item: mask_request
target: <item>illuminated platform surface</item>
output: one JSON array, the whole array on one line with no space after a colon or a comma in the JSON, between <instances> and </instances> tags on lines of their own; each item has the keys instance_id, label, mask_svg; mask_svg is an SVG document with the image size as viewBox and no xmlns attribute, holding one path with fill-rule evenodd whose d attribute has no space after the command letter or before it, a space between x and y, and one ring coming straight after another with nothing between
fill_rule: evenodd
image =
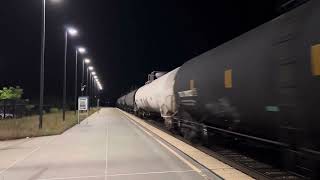
<instances>
[{"instance_id":1,"label":"illuminated platform surface","mask_svg":"<svg viewBox=\"0 0 320 180\"><path fill-rule=\"evenodd\" d=\"M131 118L117 109L111 108L104 108L90 117L81 124L58 136L44 137L11 141L0 142L0 180L62 180L67 179L90 180L164 180L187 180L220 179L220 178L156 135L149 131Z\"/></svg>"}]
</instances>

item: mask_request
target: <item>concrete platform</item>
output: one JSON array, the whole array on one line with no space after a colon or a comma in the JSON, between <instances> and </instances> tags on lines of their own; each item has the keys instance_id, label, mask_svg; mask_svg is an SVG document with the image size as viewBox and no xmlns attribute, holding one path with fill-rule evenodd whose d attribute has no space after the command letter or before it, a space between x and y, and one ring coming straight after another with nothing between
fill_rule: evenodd
<instances>
[{"instance_id":1,"label":"concrete platform","mask_svg":"<svg viewBox=\"0 0 320 180\"><path fill-rule=\"evenodd\" d=\"M155 137L135 124L124 114L116 109L110 108L106 108L91 116L80 125L76 126L65 133L58 136L35 138L13 141L0 142L0 180L62 180L67 179L90 180L151 180L201 180L222 179L209 171L201 165L190 158L165 141Z\"/></svg>"},{"instance_id":2,"label":"concrete platform","mask_svg":"<svg viewBox=\"0 0 320 180\"><path fill-rule=\"evenodd\" d=\"M184 154L193 159L203 166L210 170L220 177L227 180L253 180L253 178L242 172L220 161L209 155L178 139L154 127L147 123L143 120L133 115L123 111L119 110L131 121L139 127L148 133L149 135L159 139L159 138L166 142Z\"/></svg>"}]
</instances>

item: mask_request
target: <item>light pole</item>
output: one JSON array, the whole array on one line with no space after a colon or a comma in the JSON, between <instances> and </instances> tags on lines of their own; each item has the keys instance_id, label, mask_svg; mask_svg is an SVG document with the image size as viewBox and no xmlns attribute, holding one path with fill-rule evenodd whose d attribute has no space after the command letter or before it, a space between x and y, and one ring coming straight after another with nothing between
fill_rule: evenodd
<instances>
[{"instance_id":1,"label":"light pole","mask_svg":"<svg viewBox=\"0 0 320 180\"><path fill-rule=\"evenodd\" d=\"M98 87L99 91L102 91L103 89L103 88L97 76L96 80Z\"/></svg>"},{"instance_id":2,"label":"light pole","mask_svg":"<svg viewBox=\"0 0 320 180\"><path fill-rule=\"evenodd\" d=\"M85 48L79 47L80 48L76 48L76 53L75 68L75 99L74 97L75 105L75 114L77 111L77 100L78 84L78 53L82 54L86 53L86 52Z\"/></svg>"},{"instance_id":3,"label":"light pole","mask_svg":"<svg viewBox=\"0 0 320 180\"><path fill-rule=\"evenodd\" d=\"M91 99L92 99L91 105L93 105L94 101L94 77L96 74L97 73L93 71L92 73L91 71L91 80L90 78L91 82L91 86L90 90L91 94L90 92L91 95Z\"/></svg>"},{"instance_id":4,"label":"light pole","mask_svg":"<svg viewBox=\"0 0 320 180\"><path fill-rule=\"evenodd\" d=\"M96 100L97 98L98 92L97 94L98 88L97 81L98 77L96 74L94 77L95 88L94 86L95 90L94 91L94 96L96 96Z\"/></svg>"},{"instance_id":5,"label":"light pole","mask_svg":"<svg viewBox=\"0 0 320 180\"><path fill-rule=\"evenodd\" d=\"M92 66L89 66L87 72L87 86L86 93L89 98L89 110L90 108L90 100L91 102L90 95L91 81L91 71L95 70L94 69Z\"/></svg>"},{"instance_id":6,"label":"light pole","mask_svg":"<svg viewBox=\"0 0 320 180\"><path fill-rule=\"evenodd\" d=\"M85 78L85 72L84 74L85 70L85 64L88 64L86 65L90 64L91 60L89 59L84 59L83 62L82 77L82 83L81 87L82 97L84 95L84 91L87 85L86 86L84 80Z\"/></svg>"},{"instance_id":7,"label":"light pole","mask_svg":"<svg viewBox=\"0 0 320 180\"><path fill-rule=\"evenodd\" d=\"M79 33L78 32L76 29L69 27L70 28L66 28L65 33L65 47L64 64L64 75L63 92L63 108L62 106L63 112L63 121L65 121L65 112L66 110L65 111L66 101L66 87L67 79L66 81L67 75L67 55L68 39L68 35L70 34L71 36L75 36Z\"/></svg>"},{"instance_id":8,"label":"light pole","mask_svg":"<svg viewBox=\"0 0 320 180\"><path fill-rule=\"evenodd\" d=\"M89 81L89 77L90 73L88 73L94 69L92 66L89 66L87 69L87 74L86 89L86 95L89 96L89 87L90 89Z\"/></svg>"},{"instance_id":9,"label":"light pole","mask_svg":"<svg viewBox=\"0 0 320 180\"><path fill-rule=\"evenodd\" d=\"M98 77L96 75L95 78L96 86L97 90L96 88L97 93L96 91L97 95L97 107L99 108L100 99L99 95L100 97L100 91L104 90L103 89Z\"/></svg>"},{"instance_id":10,"label":"light pole","mask_svg":"<svg viewBox=\"0 0 320 180\"><path fill-rule=\"evenodd\" d=\"M45 38L46 26L46 0L43 0L42 5L42 34L41 49L41 53L40 78L40 94L39 111L39 129L43 128L42 127L43 117L43 105L44 87L44 70L45 52L45 42L46 36Z\"/></svg>"},{"instance_id":11,"label":"light pole","mask_svg":"<svg viewBox=\"0 0 320 180\"><path fill-rule=\"evenodd\" d=\"M43 0L42 3L42 23L41 42L41 52L40 71L40 86L39 109L39 129L41 129L43 124L43 110L44 92L44 78L45 66L44 68L45 62L45 49L46 43L45 45L46 39L46 0ZM56 2L60 2L57 0L50 0L56 3Z\"/></svg>"}]
</instances>

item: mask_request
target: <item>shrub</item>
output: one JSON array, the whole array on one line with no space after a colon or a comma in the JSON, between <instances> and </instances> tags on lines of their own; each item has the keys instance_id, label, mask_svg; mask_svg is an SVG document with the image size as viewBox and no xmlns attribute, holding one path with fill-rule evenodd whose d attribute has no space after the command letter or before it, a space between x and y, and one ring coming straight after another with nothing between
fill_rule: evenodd
<instances>
[{"instance_id":1,"label":"shrub","mask_svg":"<svg viewBox=\"0 0 320 180\"><path fill-rule=\"evenodd\" d=\"M35 108L35 105L27 105L25 106L28 111L30 111Z\"/></svg>"},{"instance_id":2,"label":"shrub","mask_svg":"<svg viewBox=\"0 0 320 180\"><path fill-rule=\"evenodd\" d=\"M23 89L22 89L18 86L14 87L8 87L10 88L5 87L1 90L0 91L0 99L3 100L14 100L21 99L21 98L23 94Z\"/></svg>"},{"instance_id":3,"label":"shrub","mask_svg":"<svg viewBox=\"0 0 320 180\"><path fill-rule=\"evenodd\" d=\"M53 107L55 108L50 108L49 112L52 113L58 113L59 112L59 108L57 108Z\"/></svg>"}]
</instances>

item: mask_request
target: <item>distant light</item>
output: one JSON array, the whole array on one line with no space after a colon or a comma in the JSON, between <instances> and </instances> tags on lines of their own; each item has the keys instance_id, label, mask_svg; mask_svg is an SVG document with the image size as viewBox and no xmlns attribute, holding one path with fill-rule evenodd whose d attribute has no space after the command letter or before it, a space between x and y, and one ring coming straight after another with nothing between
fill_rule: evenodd
<instances>
[{"instance_id":1,"label":"distant light","mask_svg":"<svg viewBox=\"0 0 320 180\"><path fill-rule=\"evenodd\" d=\"M82 54L86 53L86 49L82 47L79 47L78 49L78 53L79 52Z\"/></svg>"},{"instance_id":2,"label":"distant light","mask_svg":"<svg viewBox=\"0 0 320 180\"><path fill-rule=\"evenodd\" d=\"M88 64L92 61L90 59L86 59L83 61L87 64Z\"/></svg>"},{"instance_id":3,"label":"distant light","mask_svg":"<svg viewBox=\"0 0 320 180\"><path fill-rule=\"evenodd\" d=\"M93 72L90 74L95 75L96 75L96 72Z\"/></svg>"},{"instance_id":4,"label":"distant light","mask_svg":"<svg viewBox=\"0 0 320 180\"><path fill-rule=\"evenodd\" d=\"M53 3L61 3L63 1L61 0L49 0Z\"/></svg>"},{"instance_id":5,"label":"distant light","mask_svg":"<svg viewBox=\"0 0 320 180\"><path fill-rule=\"evenodd\" d=\"M99 77L95 75L94 77L97 81L98 78Z\"/></svg>"},{"instance_id":6,"label":"distant light","mask_svg":"<svg viewBox=\"0 0 320 180\"><path fill-rule=\"evenodd\" d=\"M75 28L69 27L68 29L67 27L67 31L71 36L75 36L79 33L78 32Z\"/></svg>"},{"instance_id":7,"label":"distant light","mask_svg":"<svg viewBox=\"0 0 320 180\"><path fill-rule=\"evenodd\" d=\"M91 72L94 68L91 66L88 67Z\"/></svg>"}]
</instances>

